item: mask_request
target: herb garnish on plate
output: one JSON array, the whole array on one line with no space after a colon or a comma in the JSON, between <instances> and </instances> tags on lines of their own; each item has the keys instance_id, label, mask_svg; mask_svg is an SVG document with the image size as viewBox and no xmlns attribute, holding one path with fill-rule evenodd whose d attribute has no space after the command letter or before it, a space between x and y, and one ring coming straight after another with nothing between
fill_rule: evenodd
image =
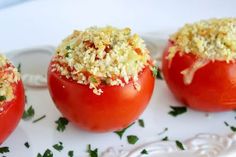
<instances>
[{"instance_id":1,"label":"herb garnish on plate","mask_svg":"<svg viewBox=\"0 0 236 157\"><path fill-rule=\"evenodd\" d=\"M186 107L182 107L181 105L181 107L177 106L170 106L171 110L172 109L169 113L168 111L168 114L173 116L176 117L182 114L187 112L187 108Z\"/></svg>"},{"instance_id":2,"label":"herb garnish on plate","mask_svg":"<svg viewBox=\"0 0 236 157\"><path fill-rule=\"evenodd\" d=\"M124 132L134 124L135 122L131 124L127 127L121 130L115 131L113 132L116 133L120 138L121 139L122 139Z\"/></svg>"},{"instance_id":3,"label":"herb garnish on plate","mask_svg":"<svg viewBox=\"0 0 236 157\"><path fill-rule=\"evenodd\" d=\"M98 157L98 149L97 148L93 150L91 149L91 145L89 144L87 148L87 152L88 152L90 157Z\"/></svg>"},{"instance_id":4,"label":"herb garnish on plate","mask_svg":"<svg viewBox=\"0 0 236 157\"><path fill-rule=\"evenodd\" d=\"M127 137L128 143L130 144L134 144L140 139L135 135L130 135L128 136Z\"/></svg>"},{"instance_id":5,"label":"herb garnish on plate","mask_svg":"<svg viewBox=\"0 0 236 157\"><path fill-rule=\"evenodd\" d=\"M26 110L25 110L23 114L22 119L27 120L31 119L34 115L35 113L35 111L33 107L31 106Z\"/></svg>"},{"instance_id":6,"label":"herb garnish on plate","mask_svg":"<svg viewBox=\"0 0 236 157\"><path fill-rule=\"evenodd\" d=\"M57 125L57 129L59 132L63 132L68 124L69 122L65 117L61 117L56 121L55 122Z\"/></svg>"}]
</instances>

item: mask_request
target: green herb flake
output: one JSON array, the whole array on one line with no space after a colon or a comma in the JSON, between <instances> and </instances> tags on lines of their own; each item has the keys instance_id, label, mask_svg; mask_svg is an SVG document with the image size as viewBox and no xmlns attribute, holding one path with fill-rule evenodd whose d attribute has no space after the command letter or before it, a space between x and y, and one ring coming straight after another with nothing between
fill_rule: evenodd
<instances>
[{"instance_id":1,"label":"green herb flake","mask_svg":"<svg viewBox=\"0 0 236 157\"><path fill-rule=\"evenodd\" d=\"M68 51L72 49L71 48L70 46L66 46L66 50Z\"/></svg>"},{"instance_id":2,"label":"green herb flake","mask_svg":"<svg viewBox=\"0 0 236 157\"><path fill-rule=\"evenodd\" d=\"M120 138L121 140L123 136L123 135L127 129L131 127L134 123L131 124L127 127L121 130L116 131L113 133L116 133Z\"/></svg>"},{"instance_id":3,"label":"green herb flake","mask_svg":"<svg viewBox=\"0 0 236 157\"><path fill-rule=\"evenodd\" d=\"M234 132L236 132L236 127L232 126L230 126L230 129Z\"/></svg>"},{"instance_id":4,"label":"green herb flake","mask_svg":"<svg viewBox=\"0 0 236 157\"><path fill-rule=\"evenodd\" d=\"M144 120L143 119L139 119L138 122L139 126L144 128L145 126Z\"/></svg>"},{"instance_id":5,"label":"green herb flake","mask_svg":"<svg viewBox=\"0 0 236 157\"><path fill-rule=\"evenodd\" d=\"M47 116L45 115L42 116L34 120L33 123L35 123L45 118Z\"/></svg>"},{"instance_id":6,"label":"green herb flake","mask_svg":"<svg viewBox=\"0 0 236 157\"><path fill-rule=\"evenodd\" d=\"M229 124L225 121L224 122L225 126L227 126L228 128Z\"/></svg>"},{"instance_id":7,"label":"green herb flake","mask_svg":"<svg viewBox=\"0 0 236 157\"><path fill-rule=\"evenodd\" d=\"M66 53L65 56L67 59L69 57L69 53Z\"/></svg>"},{"instance_id":8,"label":"green herb flake","mask_svg":"<svg viewBox=\"0 0 236 157\"><path fill-rule=\"evenodd\" d=\"M55 122L57 125L57 129L59 132L63 132L68 124L69 122L66 118L62 117L61 117L56 121Z\"/></svg>"},{"instance_id":9,"label":"green herb flake","mask_svg":"<svg viewBox=\"0 0 236 157\"><path fill-rule=\"evenodd\" d=\"M0 97L0 101L2 101L6 100L6 96L1 95Z\"/></svg>"},{"instance_id":10,"label":"green herb flake","mask_svg":"<svg viewBox=\"0 0 236 157\"><path fill-rule=\"evenodd\" d=\"M130 135L128 136L127 137L128 143L130 144L134 144L140 139L135 135Z\"/></svg>"},{"instance_id":11,"label":"green herb flake","mask_svg":"<svg viewBox=\"0 0 236 157\"><path fill-rule=\"evenodd\" d=\"M64 143L60 142L57 144L53 145L53 148L58 151L61 152L59 151L63 150L64 146L63 148L63 144Z\"/></svg>"},{"instance_id":12,"label":"green herb flake","mask_svg":"<svg viewBox=\"0 0 236 157\"><path fill-rule=\"evenodd\" d=\"M17 67L17 70L20 74L21 72L21 63L19 63Z\"/></svg>"},{"instance_id":13,"label":"green herb flake","mask_svg":"<svg viewBox=\"0 0 236 157\"><path fill-rule=\"evenodd\" d=\"M89 144L87 148L87 153L89 153L89 157L98 157L98 149L97 148L93 150L91 149L91 145Z\"/></svg>"},{"instance_id":14,"label":"green herb flake","mask_svg":"<svg viewBox=\"0 0 236 157\"><path fill-rule=\"evenodd\" d=\"M94 77L90 77L90 81L93 83L98 83L96 79Z\"/></svg>"},{"instance_id":15,"label":"green herb flake","mask_svg":"<svg viewBox=\"0 0 236 157\"><path fill-rule=\"evenodd\" d=\"M148 151L145 149L144 148L141 152L141 154L144 154L142 155L147 154L148 154Z\"/></svg>"},{"instance_id":16,"label":"green herb flake","mask_svg":"<svg viewBox=\"0 0 236 157\"><path fill-rule=\"evenodd\" d=\"M39 153L38 152L37 157L44 157Z\"/></svg>"},{"instance_id":17,"label":"green herb flake","mask_svg":"<svg viewBox=\"0 0 236 157\"><path fill-rule=\"evenodd\" d=\"M10 152L9 147L0 147L0 154L2 154Z\"/></svg>"},{"instance_id":18,"label":"green herb flake","mask_svg":"<svg viewBox=\"0 0 236 157\"><path fill-rule=\"evenodd\" d=\"M185 150L183 145L180 141L176 140L175 142L177 147L182 150Z\"/></svg>"},{"instance_id":19,"label":"green herb flake","mask_svg":"<svg viewBox=\"0 0 236 157\"><path fill-rule=\"evenodd\" d=\"M162 141L168 141L169 140L168 136L164 136L166 137L162 138Z\"/></svg>"},{"instance_id":20,"label":"green herb flake","mask_svg":"<svg viewBox=\"0 0 236 157\"><path fill-rule=\"evenodd\" d=\"M155 66L153 66L152 70L153 76L157 79L163 80L163 77L161 76L161 72L159 68Z\"/></svg>"},{"instance_id":21,"label":"green herb flake","mask_svg":"<svg viewBox=\"0 0 236 157\"><path fill-rule=\"evenodd\" d=\"M187 112L187 108L185 107L171 106L169 107L173 110L168 113L168 114L174 116L172 117L176 117L182 114Z\"/></svg>"},{"instance_id":22,"label":"green herb flake","mask_svg":"<svg viewBox=\"0 0 236 157\"><path fill-rule=\"evenodd\" d=\"M47 149L42 156L39 152L37 155L37 157L53 157L53 154L51 150L49 149Z\"/></svg>"},{"instance_id":23,"label":"green herb flake","mask_svg":"<svg viewBox=\"0 0 236 157\"><path fill-rule=\"evenodd\" d=\"M224 122L225 126L230 128L233 132L236 132L236 127L231 125L225 121Z\"/></svg>"},{"instance_id":24,"label":"green herb flake","mask_svg":"<svg viewBox=\"0 0 236 157\"><path fill-rule=\"evenodd\" d=\"M74 151L70 150L68 153L68 157L74 157Z\"/></svg>"},{"instance_id":25,"label":"green herb flake","mask_svg":"<svg viewBox=\"0 0 236 157\"><path fill-rule=\"evenodd\" d=\"M25 142L24 144L26 148L29 148L30 146L28 142Z\"/></svg>"},{"instance_id":26,"label":"green herb flake","mask_svg":"<svg viewBox=\"0 0 236 157\"><path fill-rule=\"evenodd\" d=\"M34 115L35 113L35 111L31 105L27 110L24 111L22 119L27 120L31 119Z\"/></svg>"}]
</instances>

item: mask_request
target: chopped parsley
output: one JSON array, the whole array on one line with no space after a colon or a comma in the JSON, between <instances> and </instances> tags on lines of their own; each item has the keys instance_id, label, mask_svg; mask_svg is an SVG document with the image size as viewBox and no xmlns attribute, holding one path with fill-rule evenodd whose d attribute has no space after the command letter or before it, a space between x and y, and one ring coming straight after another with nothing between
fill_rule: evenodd
<instances>
[{"instance_id":1,"label":"chopped parsley","mask_svg":"<svg viewBox=\"0 0 236 157\"><path fill-rule=\"evenodd\" d=\"M6 100L6 96L1 95L0 97L0 101L2 101Z\"/></svg>"},{"instance_id":2,"label":"chopped parsley","mask_svg":"<svg viewBox=\"0 0 236 157\"><path fill-rule=\"evenodd\" d=\"M21 72L21 63L19 63L17 67L17 70L20 74Z\"/></svg>"},{"instance_id":3,"label":"chopped parsley","mask_svg":"<svg viewBox=\"0 0 236 157\"><path fill-rule=\"evenodd\" d=\"M225 121L224 122L224 123L228 128L229 124Z\"/></svg>"},{"instance_id":4,"label":"chopped parsley","mask_svg":"<svg viewBox=\"0 0 236 157\"><path fill-rule=\"evenodd\" d=\"M65 57L69 57L69 53L67 53L66 52Z\"/></svg>"},{"instance_id":5,"label":"chopped parsley","mask_svg":"<svg viewBox=\"0 0 236 157\"><path fill-rule=\"evenodd\" d=\"M26 148L29 148L30 146L28 142L25 142L24 144Z\"/></svg>"},{"instance_id":6,"label":"chopped parsley","mask_svg":"<svg viewBox=\"0 0 236 157\"><path fill-rule=\"evenodd\" d=\"M175 142L177 147L182 150L185 150L183 145L180 141L176 140Z\"/></svg>"},{"instance_id":7,"label":"chopped parsley","mask_svg":"<svg viewBox=\"0 0 236 157\"><path fill-rule=\"evenodd\" d=\"M34 120L33 123L35 123L45 118L47 116L45 115L42 116Z\"/></svg>"},{"instance_id":8,"label":"chopped parsley","mask_svg":"<svg viewBox=\"0 0 236 157\"><path fill-rule=\"evenodd\" d=\"M236 132L236 127L232 126L230 126L230 129L234 132Z\"/></svg>"},{"instance_id":9,"label":"chopped parsley","mask_svg":"<svg viewBox=\"0 0 236 157\"><path fill-rule=\"evenodd\" d=\"M63 144L64 143L60 142L57 144L53 145L53 148L58 151L61 152L59 151L63 150L64 146L63 148Z\"/></svg>"},{"instance_id":10,"label":"chopped parsley","mask_svg":"<svg viewBox=\"0 0 236 157\"><path fill-rule=\"evenodd\" d=\"M229 127L233 132L236 132L236 127L231 125L229 125L226 121L224 122L225 126Z\"/></svg>"},{"instance_id":11,"label":"chopped parsley","mask_svg":"<svg viewBox=\"0 0 236 157\"><path fill-rule=\"evenodd\" d=\"M53 157L53 154L51 150L49 149L47 149L42 156L39 152L37 155L37 157Z\"/></svg>"},{"instance_id":12,"label":"chopped parsley","mask_svg":"<svg viewBox=\"0 0 236 157\"><path fill-rule=\"evenodd\" d=\"M153 66L152 70L153 76L157 79L163 80L162 79L164 78L161 76L161 72L159 68L155 66Z\"/></svg>"},{"instance_id":13,"label":"chopped parsley","mask_svg":"<svg viewBox=\"0 0 236 157\"><path fill-rule=\"evenodd\" d=\"M127 127L121 130L116 131L113 133L116 133L120 138L121 139L122 139L124 132L134 124L133 122L132 124L131 124Z\"/></svg>"},{"instance_id":14,"label":"chopped parsley","mask_svg":"<svg viewBox=\"0 0 236 157\"><path fill-rule=\"evenodd\" d=\"M148 154L148 151L145 149L144 148L141 152L141 154Z\"/></svg>"},{"instance_id":15,"label":"chopped parsley","mask_svg":"<svg viewBox=\"0 0 236 157\"><path fill-rule=\"evenodd\" d=\"M61 117L56 121L55 122L57 125L57 129L59 132L63 132L68 124L69 122L65 117Z\"/></svg>"},{"instance_id":16,"label":"chopped parsley","mask_svg":"<svg viewBox=\"0 0 236 157\"><path fill-rule=\"evenodd\" d=\"M185 107L171 106L169 107L173 110L169 112L168 113L168 114L174 116L172 117L177 117L177 116L187 112L187 108Z\"/></svg>"},{"instance_id":17,"label":"chopped parsley","mask_svg":"<svg viewBox=\"0 0 236 157\"><path fill-rule=\"evenodd\" d=\"M90 81L93 83L98 83L96 79L94 77L90 77Z\"/></svg>"},{"instance_id":18,"label":"chopped parsley","mask_svg":"<svg viewBox=\"0 0 236 157\"><path fill-rule=\"evenodd\" d=\"M26 110L24 111L22 119L27 120L29 120L30 119L34 116L35 112L34 108L31 106Z\"/></svg>"},{"instance_id":19,"label":"chopped parsley","mask_svg":"<svg viewBox=\"0 0 236 157\"><path fill-rule=\"evenodd\" d=\"M144 120L143 119L139 119L138 122L139 126L143 127L144 129L145 125Z\"/></svg>"},{"instance_id":20,"label":"chopped parsley","mask_svg":"<svg viewBox=\"0 0 236 157\"><path fill-rule=\"evenodd\" d=\"M72 49L71 48L70 46L66 46L66 50L68 51Z\"/></svg>"},{"instance_id":21,"label":"chopped parsley","mask_svg":"<svg viewBox=\"0 0 236 157\"><path fill-rule=\"evenodd\" d=\"M168 136L164 136L166 137L162 138L162 141L168 141L169 140Z\"/></svg>"},{"instance_id":22,"label":"chopped parsley","mask_svg":"<svg viewBox=\"0 0 236 157\"><path fill-rule=\"evenodd\" d=\"M88 152L90 157L98 157L98 149L97 148L93 150L91 149L91 145L89 144L87 148L87 152Z\"/></svg>"},{"instance_id":23,"label":"chopped parsley","mask_svg":"<svg viewBox=\"0 0 236 157\"><path fill-rule=\"evenodd\" d=\"M9 147L0 147L0 154L2 154L10 152Z\"/></svg>"},{"instance_id":24,"label":"chopped parsley","mask_svg":"<svg viewBox=\"0 0 236 157\"><path fill-rule=\"evenodd\" d=\"M140 139L135 135L130 135L128 136L127 137L128 143L130 144L134 144Z\"/></svg>"},{"instance_id":25,"label":"chopped parsley","mask_svg":"<svg viewBox=\"0 0 236 157\"><path fill-rule=\"evenodd\" d=\"M68 157L74 157L74 151L70 150L68 153Z\"/></svg>"}]
</instances>

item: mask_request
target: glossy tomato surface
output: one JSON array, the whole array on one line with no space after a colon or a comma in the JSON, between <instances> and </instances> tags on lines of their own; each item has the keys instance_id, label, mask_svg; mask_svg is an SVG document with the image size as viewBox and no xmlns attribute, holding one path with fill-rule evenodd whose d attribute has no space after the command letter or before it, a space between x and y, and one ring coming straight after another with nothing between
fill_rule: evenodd
<instances>
[{"instance_id":1,"label":"glossy tomato surface","mask_svg":"<svg viewBox=\"0 0 236 157\"><path fill-rule=\"evenodd\" d=\"M58 72L52 72L51 69L51 64L48 71L48 83L49 89L51 96L57 107L65 117L78 126L83 129L96 132L102 132L113 131L121 129L126 127L138 118L140 114L144 111L151 97L153 91L155 78L154 78L152 72L148 66L139 74L139 80L138 82L141 86L141 90L137 91L134 87L133 83L131 82L123 87L119 86L113 86L103 85L99 87L103 90L103 93L99 96L93 93L92 89L89 89L88 85L81 85L70 79L67 79L59 74Z\"/></svg>"},{"instance_id":2,"label":"glossy tomato surface","mask_svg":"<svg viewBox=\"0 0 236 157\"><path fill-rule=\"evenodd\" d=\"M170 89L177 99L192 108L197 110L204 111L214 112L219 111L224 111L229 110L236 109L236 63L227 63L224 61L209 61L209 63L204 66L196 71L193 76L192 82L189 84L185 84L183 80L183 75L180 73L184 70L188 68L196 61L197 57L192 54L186 54L181 55L177 52L171 61L165 58L169 55L168 49L171 45L170 42L164 53L162 60L162 68L165 79Z\"/></svg>"},{"instance_id":3,"label":"glossy tomato surface","mask_svg":"<svg viewBox=\"0 0 236 157\"><path fill-rule=\"evenodd\" d=\"M21 80L17 83L12 84L15 97L14 99L8 102L5 102L2 106L3 111L0 111L0 144L2 144L7 137L13 132L20 120L22 116L24 110L25 98L24 90L22 81Z\"/></svg>"}]
</instances>

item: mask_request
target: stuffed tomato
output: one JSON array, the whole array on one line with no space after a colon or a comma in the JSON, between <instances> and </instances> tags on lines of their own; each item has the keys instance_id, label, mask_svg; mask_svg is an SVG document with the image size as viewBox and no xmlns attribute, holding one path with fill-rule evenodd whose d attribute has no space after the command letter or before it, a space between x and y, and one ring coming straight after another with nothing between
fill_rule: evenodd
<instances>
[{"instance_id":1,"label":"stuffed tomato","mask_svg":"<svg viewBox=\"0 0 236 157\"><path fill-rule=\"evenodd\" d=\"M225 18L223 19L213 19L202 21L192 24L187 24L171 37L167 47L164 52L162 60L163 73L166 81L170 89L178 100L190 107L197 110L211 112L231 110L236 109L236 31L236 19L232 18Z\"/></svg>"},{"instance_id":2,"label":"stuffed tomato","mask_svg":"<svg viewBox=\"0 0 236 157\"><path fill-rule=\"evenodd\" d=\"M5 56L1 55L0 56L0 144L2 144L7 137L11 134L16 127L22 116L24 108L25 100L24 90L22 82L20 78L20 75L16 68L7 60Z\"/></svg>"},{"instance_id":3,"label":"stuffed tomato","mask_svg":"<svg viewBox=\"0 0 236 157\"><path fill-rule=\"evenodd\" d=\"M136 34L132 35L129 28L121 29L110 27L97 28L92 26L84 31L76 31L62 42L57 49L56 53L52 59L48 69L48 85L51 96L57 107L67 119L83 129L96 132L104 132L118 130L126 127L138 118L140 114L144 111L152 95L155 80L152 73L153 65L148 51L142 39Z\"/></svg>"}]
</instances>

